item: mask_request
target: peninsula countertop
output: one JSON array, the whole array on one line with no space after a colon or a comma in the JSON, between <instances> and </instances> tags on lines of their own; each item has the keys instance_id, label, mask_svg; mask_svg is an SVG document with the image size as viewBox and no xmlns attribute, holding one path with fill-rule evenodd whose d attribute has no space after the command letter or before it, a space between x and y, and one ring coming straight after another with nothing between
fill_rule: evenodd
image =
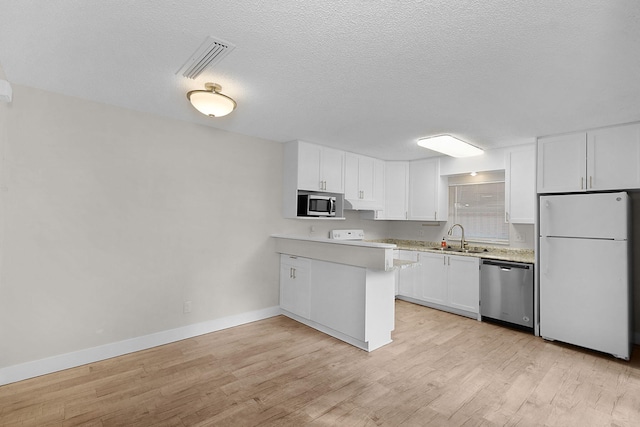
<instances>
[{"instance_id":1,"label":"peninsula countertop","mask_svg":"<svg viewBox=\"0 0 640 427\"><path fill-rule=\"evenodd\" d=\"M398 246L389 243L353 240L343 240L297 235L274 234L270 236L276 239L276 251L280 253L331 262L362 267L375 270L390 271L394 269L393 251Z\"/></svg>"}]
</instances>

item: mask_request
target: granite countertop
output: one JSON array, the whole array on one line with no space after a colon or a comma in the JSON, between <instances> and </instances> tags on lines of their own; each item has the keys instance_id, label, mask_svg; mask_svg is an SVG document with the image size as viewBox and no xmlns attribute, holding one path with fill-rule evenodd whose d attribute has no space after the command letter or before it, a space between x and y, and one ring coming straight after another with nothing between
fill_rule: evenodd
<instances>
[{"instance_id":1,"label":"granite countertop","mask_svg":"<svg viewBox=\"0 0 640 427\"><path fill-rule=\"evenodd\" d=\"M388 239L378 240L372 242L392 244L396 245L397 249L429 252L436 253L445 253L460 256L468 256L480 258L502 260L507 261L527 263L535 264L535 255L533 250L529 249L521 249L494 247L470 246L469 249L476 250L486 250L486 252L475 253L453 252L449 251L445 252L441 250L439 242L432 242L405 240ZM458 246L454 244L452 247L456 248Z\"/></svg>"}]
</instances>

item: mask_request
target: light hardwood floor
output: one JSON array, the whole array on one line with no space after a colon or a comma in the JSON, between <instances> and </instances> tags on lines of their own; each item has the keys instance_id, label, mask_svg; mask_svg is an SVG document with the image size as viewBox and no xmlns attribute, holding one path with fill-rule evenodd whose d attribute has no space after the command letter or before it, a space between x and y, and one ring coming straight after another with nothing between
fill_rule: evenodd
<instances>
[{"instance_id":1,"label":"light hardwood floor","mask_svg":"<svg viewBox=\"0 0 640 427\"><path fill-rule=\"evenodd\" d=\"M394 342L370 354L281 316L13 384L0 387L0 425L5 426L320 426L426 426L640 426L640 349L636 348L631 362L565 345L549 343L532 335L403 302L397 300Z\"/></svg>"}]
</instances>

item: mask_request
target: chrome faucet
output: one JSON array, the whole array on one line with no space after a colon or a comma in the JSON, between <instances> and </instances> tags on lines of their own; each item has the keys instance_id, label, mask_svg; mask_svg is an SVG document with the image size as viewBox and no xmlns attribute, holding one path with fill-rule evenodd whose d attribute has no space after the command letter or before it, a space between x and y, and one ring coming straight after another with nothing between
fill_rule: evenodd
<instances>
[{"instance_id":1,"label":"chrome faucet","mask_svg":"<svg viewBox=\"0 0 640 427\"><path fill-rule=\"evenodd\" d=\"M460 228L462 233L460 243L460 248L461 250L465 250L466 245L467 247L467 243L465 240L464 228L461 224L455 223L448 231L448 235L452 237L452 232L455 226L461 227Z\"/></svg>"}]
</instances>

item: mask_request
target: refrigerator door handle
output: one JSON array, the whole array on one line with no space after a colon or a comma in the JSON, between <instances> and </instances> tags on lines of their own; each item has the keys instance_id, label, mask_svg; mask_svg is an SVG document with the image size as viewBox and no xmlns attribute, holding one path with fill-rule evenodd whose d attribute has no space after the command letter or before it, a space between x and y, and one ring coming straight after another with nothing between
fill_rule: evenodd
<instances>
[{"instance_id":1,"label":"refrigerator door handle","mask_svg":"<svg viewBox=\"0 0 640 427\"><path fill-rule=\"evenodd\" d=\"M543 272L544 275L547 276L549 275L549 266L548 251L546 251L545 254L545 259L543 260L541 260L544 267ZM546 245L548 248L548 243L549 243L547 238L543 237L544 238L545 238L547 245Z\"/></svg>"}]
</instances>

